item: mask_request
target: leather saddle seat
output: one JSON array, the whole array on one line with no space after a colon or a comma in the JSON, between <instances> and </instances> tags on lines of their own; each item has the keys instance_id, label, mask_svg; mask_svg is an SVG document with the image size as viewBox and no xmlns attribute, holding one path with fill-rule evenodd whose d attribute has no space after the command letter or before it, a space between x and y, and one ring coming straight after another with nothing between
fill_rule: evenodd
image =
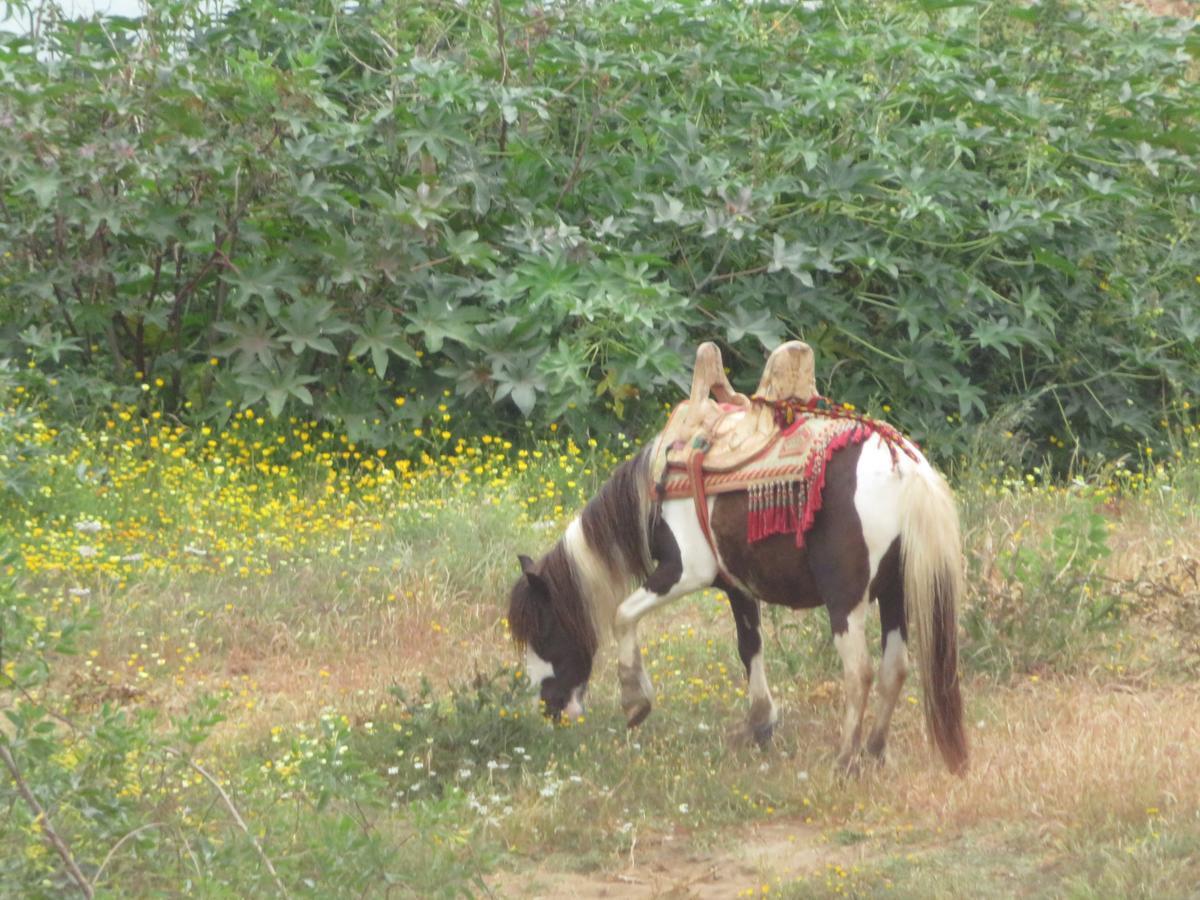
<instances>
[{"instance_id":1,"label":"leather saddle seat","mask_svg":"<svg viewBox=\"0 0 1200 900\"><path fill-rule=\"evenodd\" d=\"M687 467L696 450L703 450L702 470L708 472L727 472L739 468L765 452L780 437L775 404L781 401L807 402L816 397L813 349L801 341L789 341L774 350L769 357L757 390L751 398L736 392L728 381L719 348L709 341L698 347L690 397L676 408L662 434L668 467Z\"/></svg>"}]
</instances>

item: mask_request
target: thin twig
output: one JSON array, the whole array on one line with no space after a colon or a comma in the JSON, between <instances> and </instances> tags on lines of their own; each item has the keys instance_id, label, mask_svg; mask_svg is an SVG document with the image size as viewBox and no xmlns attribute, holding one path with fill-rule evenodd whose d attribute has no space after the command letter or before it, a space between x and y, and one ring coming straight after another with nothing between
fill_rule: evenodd
<instances>
[{"instance_id":1,"label":"thin twig","mask_svg":"<svg viewBox=\"0 0 1200 900\"><path fill-rule=\"evenodd\" d=\"M177 833L192 862L194 868L199 879L203 877L202 871L199 863L194 851L193 851L185 833L179 828L175 828Z\"/></svg>"},{"instance_id":2,"label":"thin twig","mask_svg":"<svg viewBox=\"0 0 1200 900\"><path fill-rule=\"evenodd\" d=\"M53 828L48 816L35 797L24 780L6 744L0 743L0 755L9 771L20 793L41 825L43 836L61 858L68 873L83 894L90 900L94 895L93 887L82 874L71 853L69 848Z\"/></svg>"},{"instance_id":3,"label":"thin twig","mask_svg":"<svg viewBox=\"0 0 1200 900\"><path fill-rule=\"evenodd\" d=\"M208 781L214 788L237 824L250 840L275 882L280 894L286 898L289 895L274 866L259 842L251 831L226 792L215 777L193 760L189 759L182 753L174 748L164 748L169 752L181 758L194 770Z\"/></svg>"},{"instance_id":4,"label":"thin twig","mask_svg":"<svg viewBox=\"0 0 1200 900\"><path fill-rule=\"evenodd\" d=\"M499 83L502 89L507 82L510 71L507 52L505 44L505 34L502 13L501 0L494 0L494 7L495 25L497 33L497 41L501 66L501 73ZM500 128L498 139L498 146L501 153L506 152L508 122L501 109Z\"/></svg>"},{"instance_id":5,"label":"thin twig","mask_svg":"<svg viewBox=\"0 0 1200 900\"><path fill-rule=\"evenodd\" d=\"M501 64L501 75L500 82L502 86L506 84L510 71L505 41L505 35L502 14L501 0L494 0L495 25L497 32L497 41Z\"/></svg>"},{"instance_id":6,"label":"thin twig","mask_svg":"<svg viewBox=\"0 0 1200 900\"><path fill-rule=\"evenodd\" d=\"M161 823L153 822L141 826L128 833L119 840L110 850L106 855L95 875L93 879L93 883L99 883L101 876L109 862L123 844L140 833L151 828L161 827Z\"/></svg>"},{"instance_id":7,"label":"thin twig","mask_svg":"<svg viewBox=\"0 0 1200 900\"><path fill-rule=\"evenodd\" d=\"M442 257L426 261L415 265L410 268L410 273L414 273L430 267L436 266L449 261L454 258L451 255Z\"/></svg>"},{"instance_id":8,"label":"thin twig","mask_svg":"<svg viewBox=\"0 0 1200 900\"><path fill-rule=\"evenodd\" d=\"M705 287L709 284L731 280L736 278L764 273L768 270L767 264L735 272L730 272L712 276L701 283L701 287Z\"/></svg>"},{"instance_id":9,"label":"thin twig","mask_svg":"<svg viewBox=\"0 0 1200 900\"><path fill-rule=\"evenodd\" d=\"M575 157L572 170L563 185L554 207L555 212L557 212L567 194L574 186L579 176L584 158L588 150L593 131L592 126L592 120L589 119L588 125Z\"/></svg>"}]
</instances>

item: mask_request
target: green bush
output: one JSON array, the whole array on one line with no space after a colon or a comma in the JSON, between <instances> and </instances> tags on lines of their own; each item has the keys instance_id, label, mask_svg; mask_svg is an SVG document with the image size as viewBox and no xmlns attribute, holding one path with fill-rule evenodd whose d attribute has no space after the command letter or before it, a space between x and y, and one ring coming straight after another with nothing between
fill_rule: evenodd
<instances>
[{"instance_id":1,"label":"green bush","mask_svg":"<svg viewBox=\"0 0 1200 900\"><path fill-rule=\"evenodd\" d=\"M1069 4L899 2L778 4L568 3L361 4L245 2L216 22L193 0L177 0L140 19L72 22L50 16L41 32L0 42L0 353L37 367L30 377L76 417L162 378L178 412L217 421L244 404L307 407L361 439L402 444L450 390L458 411L476 411L489 428L516 429L527 418L589 429L659 420L662 401L676 399L696 341L718 338L746 386L770 346L792 334L815 345L825 392L891 414L917 435L953 452L957 423L1012 411L1036 449L1114 454L1149 436L1165 405L1200 387L1197 132L1196 38L1186 25Z\"/></svg>"}]
</instances>

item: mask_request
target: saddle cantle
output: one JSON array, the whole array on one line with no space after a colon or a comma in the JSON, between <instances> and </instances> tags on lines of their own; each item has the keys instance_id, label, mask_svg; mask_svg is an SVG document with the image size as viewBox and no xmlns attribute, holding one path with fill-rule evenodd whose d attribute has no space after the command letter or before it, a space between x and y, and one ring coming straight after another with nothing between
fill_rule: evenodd
<instances>
[{"instance_id":1,"label":"saddle cantle","mask_svg":"<svg viewBox=\"0 0 1200 900\"><path fill-rule=\"evenodd\" d=\"M686 467L698 441L704 445L703 472L726 472L739 468L762 454L779 438L781 433L776 421L776 403L784 401L806 404L816 397L813 352L806 343L791 340L772 351L752 400L734 390L727 379L719 347L707 341L698 347L690 398L676 408L662 434L661 445L666 447L665 465Z\"/></svg>"}]
</instances>

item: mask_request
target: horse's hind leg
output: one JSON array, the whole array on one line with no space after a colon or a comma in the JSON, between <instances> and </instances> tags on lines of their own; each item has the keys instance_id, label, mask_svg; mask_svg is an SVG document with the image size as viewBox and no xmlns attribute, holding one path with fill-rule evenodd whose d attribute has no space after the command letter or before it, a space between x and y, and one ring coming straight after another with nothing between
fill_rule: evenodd
<instances>
[{"instance_id":1,"label":"horse's hind leg","mask_svg":"<svg viewBox=\"0 0 1200 900\"><path fill-rule=\"evenodd\" d=\"M879 606L883 646L878 687L878 702L874 724L866 745L869 753L880 759L884 756L891 719L908 672L907 633L904 605L903 584L899 567L899 544L897 540L882 559L872 587Z\"/></svg>"},{"instance_id":2,"label":"horse's hind leg","mask_svg":"<svg viewBox=\"0 0 1200 900\"><path fill-rule=\"evenodd\" d=\"M872 680L872 667L866 639L865 624L870 578L869 559L857 517L852 511L848 517L838 507L830 508L831 498L827 497L821 518L809 534L808 549L809 567L817 590L828 611L836 648L842 661L846 704L838 762L848 768L854 763L861 745L863 718Z\"/></svg>"},{"instance_id":3,"label":"horse's hind leg","mask_svg":"<svg viewBox=\"0 0 1200 900\"><path fill-rule=\"evenodd\" d=\"M847 614L836 615L831 607L835 646L842 661L846 704L838 762L845 767L852 767L860 749L864 714L873 677L865 630L865 615L868 604L865 594L857 605Z\"/></svg>"},{"instance_id":4,"label":"horse's hind leg","mask_svg":"<svg viewBox=\"0 0 1200 900\"><path fill-rule=\"evenodd\" d=\"M777 718L777 711L766 678L762 651L760 603L734 587L722 586L729 599L736 626L739 654L747 673L750 695L750 709L748 721L748 732L761 746L770 741Z\"/></svg>"}]
</instances>

